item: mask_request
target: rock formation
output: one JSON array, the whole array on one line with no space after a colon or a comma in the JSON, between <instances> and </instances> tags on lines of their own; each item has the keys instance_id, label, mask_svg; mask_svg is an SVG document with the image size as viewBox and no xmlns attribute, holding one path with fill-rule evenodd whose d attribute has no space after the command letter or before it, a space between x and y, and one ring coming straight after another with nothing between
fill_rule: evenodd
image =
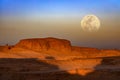
<instances>
[{"instance_id":1,"label":"rock formation","mask_svg":"<svg viewBox=\"0 0 120 80\"><path fill-rule=\"evenodd\" d=\"M62 52L69 51L71 51L71 45L70 41L63 39L52 38L48 37L50 38L39 38L27 39L19 40L21 41L14 46L19 47L21 47L33 50L38 51L39 51L54 50Z\"/></svg>"},{"instance_id":2,"label":"rock formation","mask_svg":"<svg viewBox=\"0 0 120 80\"><path fill-rule=\"evenodd\" d=\"M83 47L73 46L72 47L72 51L78 51L76 52L87 51L95 51L96 52L100 50L96 48Z\"/></svg>"},{"instance_id":3,"label":"rock formation","mask_svg":"<svg viewBox=\"0 0 120 80\"><path fill-rule=\"evenodd\" d=\"M54 38L48 37L50 38L40 38L24 39L20 40L16 45L12 46L0 46L0 55L1 53L0 57L10 58L13 57L11 58L15 57L30 58L49 59L64 60L72 59L85 58L90 58L111 57L120 56L120 50L104 50L95 48L83 47L72 46L70 42L70 41L64 39L60 39ZM6 53L10 53L11 54L6 54Z\"/></svg>"}]
</instances>

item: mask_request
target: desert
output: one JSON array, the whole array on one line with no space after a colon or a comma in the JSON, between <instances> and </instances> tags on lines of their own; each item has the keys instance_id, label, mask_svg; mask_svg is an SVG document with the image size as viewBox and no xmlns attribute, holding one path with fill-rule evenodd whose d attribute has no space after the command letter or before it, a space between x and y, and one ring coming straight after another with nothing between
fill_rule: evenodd
<instances>
[{"instance_id":1,"label":"desert","mask_svg":"<svg viewBox=\"0 0 120 80\"><path fill-rule=\"evenodd\" d=\"M119 80L120 78L120 50L108 49L102 49L92 48L86 47L72 46L70 41L69 40L56 38L50 37L46 37L48 38L35 38L23 39L14 45L12 45L0 46L0 80L62 80L102 80Z\"/></svg>"},{"instance_id":2,"label":"desert","mask_svg":"<svg viewBox=\"0 0 120 80\"><path fill-rule=\"evenodd\" d=\"M120 80L120 0L0 0L0 80Z\"/></svg>"}]
</instances>

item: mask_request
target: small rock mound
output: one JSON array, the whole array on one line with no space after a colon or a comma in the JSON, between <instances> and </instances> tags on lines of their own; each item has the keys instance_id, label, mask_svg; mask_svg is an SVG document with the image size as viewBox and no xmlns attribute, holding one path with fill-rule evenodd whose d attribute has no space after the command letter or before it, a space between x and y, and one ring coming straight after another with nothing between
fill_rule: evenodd
<instances>
[{"instance_id":1,"label":"small rock mound","mask_svg":"<svg viewBox=\"0 0 120 80\"><path fill-rule=\"evenodd\" d=\"M26 39L20 40L20 42L16 44L16 47L20 47L29 49L37 51L41 51L52 50L50 49L62 52L69 51L71 51L71 45L70 41L63 39L52 38L48 37L50 38L40 38Z\"/></svg>"}]
</instances>

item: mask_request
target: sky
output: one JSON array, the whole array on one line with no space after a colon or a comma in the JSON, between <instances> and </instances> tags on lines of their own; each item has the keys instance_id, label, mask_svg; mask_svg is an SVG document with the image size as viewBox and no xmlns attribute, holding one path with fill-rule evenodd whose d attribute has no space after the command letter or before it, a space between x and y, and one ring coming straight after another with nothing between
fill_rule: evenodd
<instances>
[{"instance_id":1,"label":"sky","mask_svg":"<svg viewBox=\"0 0 120 80\"><path fill-rule=\"evenodd\" d=\"M120 49L120 14L120 0L0 0L0 45L10 44L11 45L16 44L20 39L31 38L54 37L67 39L71 41L72 45L77 46L89 47L104 48L112 49L115 48ZM88 14L92 14L97 16L100 20L101 24L100 29L96 32L87 32L83 30L82 29L80 23L82 19L85 15L90 15Z\"/></svg>"}]
</instances>

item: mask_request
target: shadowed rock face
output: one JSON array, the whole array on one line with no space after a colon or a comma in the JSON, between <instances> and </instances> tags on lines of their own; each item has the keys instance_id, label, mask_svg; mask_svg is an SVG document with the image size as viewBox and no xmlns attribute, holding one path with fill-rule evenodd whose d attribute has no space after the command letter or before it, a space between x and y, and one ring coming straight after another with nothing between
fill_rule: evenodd
<instances>
[{"instance_id":1,"label":"shadowed rock face","mask_svg":"<svg viewBox=\"0 0 120 80\"><path fill-rule=\"evenodd\" d=\"M34 38L32 39L26 39L20 40L20 42L16 44L16 47L21 47L34 50L37 51L43 51L46 50L44 51L49 50L54 50L62 52L69 51L71 51L71 45L70 41L64 39L50 38Z\"/></svg>"}]
</instances>

